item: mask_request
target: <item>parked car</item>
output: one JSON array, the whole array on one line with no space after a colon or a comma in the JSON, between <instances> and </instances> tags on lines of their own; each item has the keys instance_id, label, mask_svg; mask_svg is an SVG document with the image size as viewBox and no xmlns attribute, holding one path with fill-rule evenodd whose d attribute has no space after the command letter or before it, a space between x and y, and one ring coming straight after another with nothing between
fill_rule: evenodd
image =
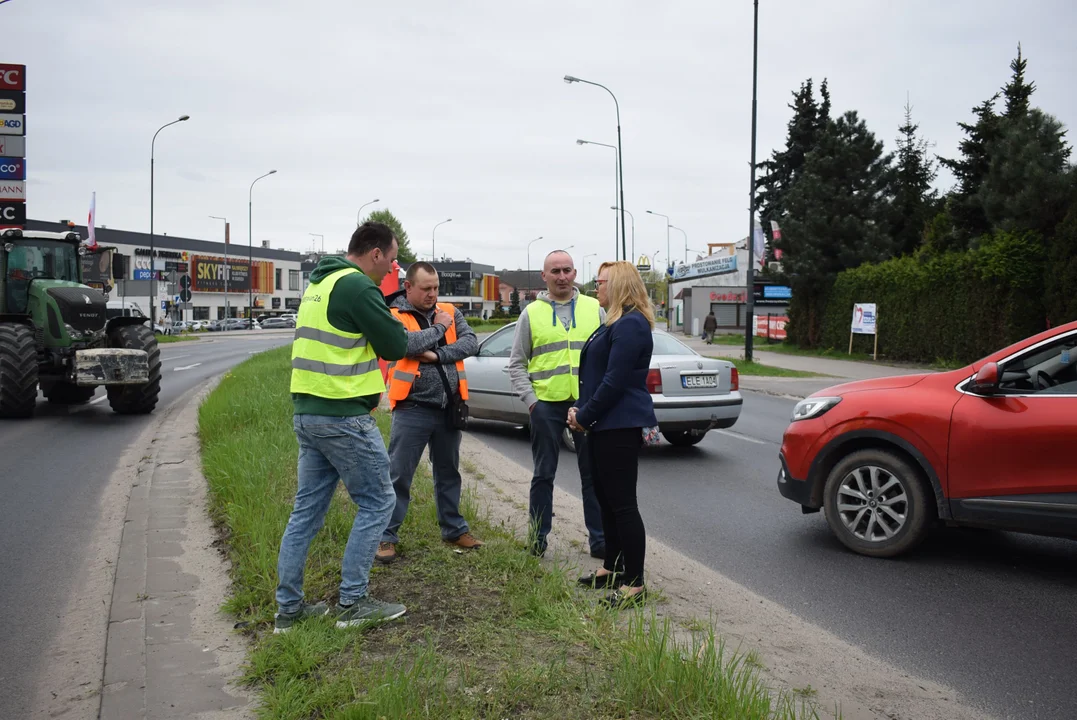
<instances>
[{"instance_id":1,"label":"parked car","mask_svg":"<svg viewBox=\"0 0 1077 720\"><path fill-rule=\"evenodd\" d=\"M660 430L667 441L676 446L691 446L700 443L710 429L731 427L736 423L742 406L737 369L730 362L703 357L665 332L653 331L654 349L647 385L652 396ZM477 356L464 360L468 383L470 417L523 425L529 425L529 408L512 392L508 372L508 362L516 324L512 322L482 341ZM572 434L566 429L563 440L573 450Z\"/></svg>"},{"instance_id":2,"label":"parked car","mask_svg":"<svg viewBox=\"0 0 1077 720\"><path fill-rule=\"evenodd\" d=\"M824 390L798 403L780 449L779 493L811 512L823 509L832 532L850 549L873 557L891 557L914 548L937 523L1077 538L1077 469L1073 450L1077 445L1077 321L1024 340L957 371L854 382Z\"/></svg>"},{"instance_id":3,"label":"parked car","mask_svg":"<svg viewBox=\"0 0 1077 720\"><path fill-rule=\"evenodd\" d=\"M262 329L286 329L294 327L294 324L290 323L288 319L281 317L266 317L261 320L259 324Z\"/></svg>"},{"instance_id":4,"label":"parked car","mask_svg":"<svg viewBox=\"0 0 1077 720\"><path fill-rule=\"evenodd\" d=\"M153 332L159 334L168 335L172 335L174 331L173 325L171 323L167 318L163 318L153 323Z\"/></svg>"}]
</instances>

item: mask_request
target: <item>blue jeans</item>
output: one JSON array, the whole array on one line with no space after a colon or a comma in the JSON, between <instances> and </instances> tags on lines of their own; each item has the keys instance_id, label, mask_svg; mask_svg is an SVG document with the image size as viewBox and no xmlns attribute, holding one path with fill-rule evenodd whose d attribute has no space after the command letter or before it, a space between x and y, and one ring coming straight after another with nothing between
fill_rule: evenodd
<instances>
[{"instance_id":1,"label":"blue jeans","mask_svg":"<svg viewBox=\"0 0 1077 720\"><path fill-rule=\"evenodd\" d=\"M529 513L530 521L538 527L538 544L543 550L552 525L552 508L554 483L560 454L562 433L566 427L568 410L573 405L573 401L557 402L538 401L535 406L530 418L534 472L531 485ZM585 522L591 551L605 546L601 510L594 489L586 435L574 432Z\"/></svg>"},{"instance_id":2,"label":"blue jeans","mask_svg":"<svg viewBox=\"0 0 1077 720\"><path fill-rule=\"evenodd\" d=\"M310 543L323 524L339 478L358 509L343 555L340 591L340 604L351 604L366 594L371 568L380 537L390 518L394 502L394 493L390 482L388 456L376 421L370 416L337 417L296 414L294 418L294 427L299 444L298 486L292 513L282 538L278 560L278 583L276 598L281 613L293 613L301 608L303 599L303 576Z\"/></svg>"},{"instance_id":3,"label":"blue jeans","mask_svg":"<svg viewBox=\"0 0 1077 720\"><path fill-rule=\"evenodd\" d=\"M468 532L470 527L459 511L462 481L459 471L459 453L462 431L448 427L447 410L400 403L393 412L389 447L390 473L396 501L390 522L382 535L382 542L399 543L398 532L406 516L410 500L410 489L416 469L427 446L430 450L437 516L443 540L453 540Z\"/></svg>"}]
</instances>

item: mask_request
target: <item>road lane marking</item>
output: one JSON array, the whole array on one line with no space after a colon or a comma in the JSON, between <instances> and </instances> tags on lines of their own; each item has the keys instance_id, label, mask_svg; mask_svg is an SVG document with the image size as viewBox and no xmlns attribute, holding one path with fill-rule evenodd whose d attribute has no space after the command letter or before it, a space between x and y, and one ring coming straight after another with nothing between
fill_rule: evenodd
<instances>
[{"instance_id":1,"label":"road lane marking","mask_svg":"<svg viewBox=\"0 0 1077 720\"><path fill-rule=\"evenodd\" d=\"M763 445L769 444L768 442L726 430L718 429L714 432L724 435L756 444Z\"/></svg>"},{"instance_id":2,"label":"road lane marking","mask_svg":"<svg viewBox=\"0 0 1077 720\"><path fill-rule=\"evenodd\" d=\"M202 363L195 363L190 365L177 367L173 368L173 372L177 372L192 369L202 365Z\"/></svg>"},{"instance_id":3,"label":"road lane marking","mask_svg":"<svg viewBox=\"0 0 1077 720\"><path fill-rule=\"evenodd\" d=\"M190 357L190 354L181 354L183 355L170 356L162 358L162 362L174 361L183 358Z\"/></svg>"}]
</instances>

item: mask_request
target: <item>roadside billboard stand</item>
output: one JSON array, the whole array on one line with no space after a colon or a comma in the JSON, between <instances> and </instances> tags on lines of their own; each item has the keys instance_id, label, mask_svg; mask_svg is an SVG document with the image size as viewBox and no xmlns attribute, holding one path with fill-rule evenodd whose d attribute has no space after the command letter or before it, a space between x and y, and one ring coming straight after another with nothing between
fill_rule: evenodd
<instances>
[{"instance_id":1,"label":"roadside billboard stand","mask_svg":"<svg viewBox=\"0 0 1077 720\"><path fill-rule=\"evenodd\" d=\"M853 340L855 335L859 334L863 335L870 334L874 336L873 360L877 362L878 354L878 342L879 336L877 324L877 305L873 303L858 303L854 305L848 354L851 355L853 350Z\"/></svg>"}]
</instances>

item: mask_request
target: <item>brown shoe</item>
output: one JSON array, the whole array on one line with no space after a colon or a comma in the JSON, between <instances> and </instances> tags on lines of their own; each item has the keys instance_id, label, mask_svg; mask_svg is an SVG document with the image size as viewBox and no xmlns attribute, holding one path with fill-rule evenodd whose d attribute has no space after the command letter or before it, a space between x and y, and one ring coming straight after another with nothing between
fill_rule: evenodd
<instances>
[{"instance_id":1,"label":"brown shoe","mask_svg":"<svg viewBox=\"0 0 1077 720\"><path fill-rule=\"evenodd\" d=\"M376 561L382 564L389 564L393 562L397 559L398 555L397 555L395 543L385 542L381 542L375 555L375 561Z\"/></svg>"},{"instance_id":2,"label":"brown shoe","mask_svg":"<svg viewBox=\"0 0 1077 720\"><path fill-rule=\"evenodd\" d=\"M444 541L448 544L456 546L465 549L476 549L485 545L482 541L476 538L470 533L468 532L454 539Z\"/></svg>"}]
</instances>

